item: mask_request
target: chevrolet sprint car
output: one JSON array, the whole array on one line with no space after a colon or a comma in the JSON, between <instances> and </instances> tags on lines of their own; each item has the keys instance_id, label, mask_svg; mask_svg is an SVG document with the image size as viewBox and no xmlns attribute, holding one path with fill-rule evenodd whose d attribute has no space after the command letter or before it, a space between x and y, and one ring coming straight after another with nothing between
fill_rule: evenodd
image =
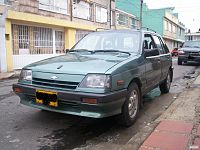
<instances>
[{"instance_id":1,"label":"chevrolet sprint car","mask_svg":"<svg viewBox=\"0 0 200 150\"><path fill-rule=\"evenodd\" d=\"M44 110L67 114L96 118L101 118L113 116L119 117L120 123L126 126L132 125L136 119L143 101L142 96L159 86L162 93L168 93L169 91L173 76L172 57L162 37L156 33L146 30L110 30L91 33L86 36L82 39L71 49L67 53L63 55L43 60L26 66L22 69L18 83L13 85L13 90L20 98L22 104Z\"/></svg>"}]
</instances>

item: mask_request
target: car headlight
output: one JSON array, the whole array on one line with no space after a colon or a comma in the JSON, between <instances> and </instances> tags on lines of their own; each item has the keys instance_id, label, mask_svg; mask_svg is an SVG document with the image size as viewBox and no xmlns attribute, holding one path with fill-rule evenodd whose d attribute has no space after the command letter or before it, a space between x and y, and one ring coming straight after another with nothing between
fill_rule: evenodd
<instances>
[{"instance_id":1,"label":"car headlight","mask_svg":"<svg viewBox=\"0 0 200 150\"><path fill-rule=\"evenodd\" d=\"M31 81L32 81L32 71L30 70L22 70L20 74L20 80Z\"/></svg>"},{"instance_id":2,"label":"car headlight","mask_svg":"<svg viewBox=\"0 0 200 150\"><path fill-rule=\"evenodd\" d=\"M185 54L185 53L182 49L181 51L180 49L179 54Z\"/></svg>"},{"instance_id":3,"label":"car headlight","mask_svg":"<svg viewBox=\"0 0 200 150\"><path fill-rule=\"evenodd\" d=\"M110 77L109 75L97 74L88 74L83 80L80 85L79 87L84 88L110 88Z\"/></svg>"}]
</instances>

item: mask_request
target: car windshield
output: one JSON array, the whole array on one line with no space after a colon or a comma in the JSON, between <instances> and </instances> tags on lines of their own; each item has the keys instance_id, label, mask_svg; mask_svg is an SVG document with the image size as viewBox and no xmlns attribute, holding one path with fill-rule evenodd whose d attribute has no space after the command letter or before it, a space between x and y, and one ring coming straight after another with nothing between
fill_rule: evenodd
<instances>
[{"instance_id":1,"label":"car windshield","mask_svg":"<svg viewBox=\"0 0 200 150\"><path fill-rule=\"evenodd\" d=\"M76 46L72 48L72 50L76 50L80 52L82 50L86 51L86 50L90 51L103 52L124 52L137 53L139 49L140 37L140 36L139 32L123 33L125 32L99 32L97 33L92 33L88 35L85 37L75 45Z\"/></svg>"},{"instance_id":2,"label":"car windshield","mask_svg":"<svg viewBox=\"0 0 200 150\"><path fill-rule=\"evenodd\" d=\"M195 48L193 47L200 48L200 41L188 41L184 43L183 47L190 47Z\"/></svg>"}]
</instances>

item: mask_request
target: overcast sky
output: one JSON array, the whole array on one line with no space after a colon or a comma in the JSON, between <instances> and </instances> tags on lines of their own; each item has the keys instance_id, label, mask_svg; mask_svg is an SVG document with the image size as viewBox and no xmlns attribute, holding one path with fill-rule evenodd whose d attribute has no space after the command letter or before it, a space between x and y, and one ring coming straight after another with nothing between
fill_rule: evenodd
<instances>
[{"instance_id":1,"label":"overcast sky","mask_svg":"<svg viewBox=\"0 0 200 150\"><path fill-rule=\"evenodd\" d=\"M187 29L191 29L192 32L197 32L200 27L200 0L144 0L145 4L146 2L149 8L156 8L171 7L175 7L175 12L178 12L179 14L179 20L185 24Z\"/></svg>"}]
</instances>

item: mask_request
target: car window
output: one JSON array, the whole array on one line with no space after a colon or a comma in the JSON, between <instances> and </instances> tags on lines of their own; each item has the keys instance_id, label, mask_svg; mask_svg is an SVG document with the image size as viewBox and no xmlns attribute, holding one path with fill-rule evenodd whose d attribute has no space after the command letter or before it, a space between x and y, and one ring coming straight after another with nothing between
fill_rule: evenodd
<instances>
[{"instance_id":1,"label":"car window","mask_svg":"<svg viewBox=\"0 0 200 150\"><path fill-rule=\"evenodd\" d=\"M160 38L157 36L153 35L153 38L157 48L159 49L160 54L165 54L165 52L164 48L161 43Z\"/></svg>"},{"instance_id":2,"label":"car window","mask_svg":"<svg viewBox=\"0 0 200 150\"><path fill-rule=\"evenodd\" d=\"M196 48L200 48L200 42L198 41L186 41L183 45L183 47Z\"/></svg>"},{"instance_id":3,"label":"car window","mask_svg":"<svg viewBox=\"0 0 200 150\"><path fill-rule=\"evenodd\" d=\"M162 38L159 37L161 44L163 50L165 54L169 53L169 50L167 46L162 39Z\"/></svg>"},{"instance_id":4,"label":"car window","mask_svg":"<svg viewBox=\"0 0 200 150\"><path fill-rule=\"evenodd\" d=\"M96 33L92 33L86 36L75 45L72 49L72 50L85 49L93 51L98 50L118 50L126 52L132 52L136 53L139 51L140 41L140 36L139 32L130 32L132 33L126 32L94 32Z\"/></svg>"},{"instance_id":5,"label":"car window","mask_svg":"<svg viewBox=\"0 0 200 150\"><path fill-rule=\"evenodd\" d=\"M144 37L143 46L144 50L147 49L154 49L155 47L155 46L152 36L149 34L145 34Z\"/></svg>"}]
</instances>

